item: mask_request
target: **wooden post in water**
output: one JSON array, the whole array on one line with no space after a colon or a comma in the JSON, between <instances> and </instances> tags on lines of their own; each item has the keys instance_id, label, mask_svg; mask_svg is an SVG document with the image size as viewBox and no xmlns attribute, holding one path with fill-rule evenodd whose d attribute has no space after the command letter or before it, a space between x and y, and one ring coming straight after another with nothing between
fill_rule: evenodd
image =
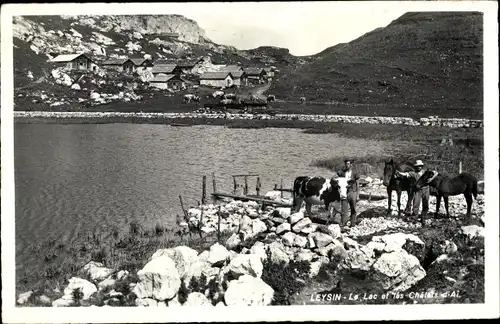
<instances>
[{"instance_id":1,"label":"wooden post in water","mask_svg":"<svg viewBox=\"0 0 500 324\"><path fill-rule=\"evenodd\" d=\"M187 212L184 207L183 202L181 195L179 195L180 202L181 206L181 208L185 217L186 221L188 220L188 216Z\"/></svg>"},{"instance_id":2,"label":"wooden post in water","mask_svg":"<svg viewBox=\"0 0 500 324\"><path fill-rule=\"evenodd\" d=\"M458 171L460 175L462 172L462 161L459 161L459 171Z\"/></svg>"},{"instance_id":3,"label":"wooden post in water","mask_svg":"<svg viewBox=\"0 0 500 324\"><path fill-rule=\"evenodd\" d=\"M221 206L219 205L218 213L218 217L217 234L217 241L220 245L220 232L221 216Z\"/></svg>"},{"instance_id":4,"label":"wooden post in water","mask_svg":"<svg viewBox=\"0 0 500 324\"><path fill-rule=\"evenodd\" d=\"M207 181L205 174L202 179L202 197L201 201L202 205L205 205L206 201L206 179Z\"/></svg>"},{"instance_id":5,"label":"wooden post in water","mask_svg":"<svg viewBox=\"0 0 500 324\"><path fill-rule=\"evenodd\" d=\"M245 183L244 192L245 197L248 193L248 180L246 175L244 178Z\"/></svg>"},{"instance_id":6,"label":"wooden post in water","mask_svg":"<svg viewBox=\"0 0 500 324\"><path fill-rule=\"evenodd\" d=\"M213 172L212 175L213 189L213 193L216 193L216 184L215 175Z\"/></svg>"},{"instance_id":7,"label":"wooden post in water","mask_svg":"<svg viewBox=\"0 0 500 324\"><path fill-rule=\"evenodd\" d=\"M233 192L236 196L237 188L237 183L236 178L237 177L233 176Z\"/></svg>"},{"instance_id":8,"label":"wooden post in water","mask_svg":"<svg viewBox=\"0 0 500 324\"><path fill-rule=\"evenodd\" d=\"M282 199L283 197L283 180L281 177L280 190L280 195Z\"/></svg>"}]
</instances>

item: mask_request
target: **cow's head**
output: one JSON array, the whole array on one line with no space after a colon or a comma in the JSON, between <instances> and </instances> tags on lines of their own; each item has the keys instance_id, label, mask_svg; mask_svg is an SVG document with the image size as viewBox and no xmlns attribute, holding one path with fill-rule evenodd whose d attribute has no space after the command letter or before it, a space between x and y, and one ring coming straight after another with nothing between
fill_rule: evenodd
<instances>
[{"instance_id":1,"label":"cow's head","mask_svg":"<svg viewBox=\"0 0 500 324\"><path fill-rule=\"evenodd\" d=\"M418 180L415 186L417 190L428 185L437 177L438 173L437 171L433 170L426 170Z\"/></svg>"},{"instance_id":2,"label":"cow's head","mask_svg":"<svg viewBox=\"0 0 500 324\"><path fill-rule=\"evenodd\" d=\"M337 191L339 195L340 200L343 200L347 199L347 195L349 187L352 186L353 181L348 181L347 178L343 177L339 177L335 175L335 176L331 178L330 183L332 192L333 191Z\"/></svg>"}]
</instances>

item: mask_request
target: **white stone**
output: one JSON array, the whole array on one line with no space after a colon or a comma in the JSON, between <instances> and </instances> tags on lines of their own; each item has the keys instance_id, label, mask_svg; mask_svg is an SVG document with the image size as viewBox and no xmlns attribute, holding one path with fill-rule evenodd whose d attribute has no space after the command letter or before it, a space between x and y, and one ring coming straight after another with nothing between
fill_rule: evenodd
<instances>
[{"instance_id":1,"label":"white stone","mask_svg":"<svg viewBox=\"0 0 500 324\"><path fill-rule=\"evenodd\" d=\"M228 266L224 268L224 273L231 273L236 276L241 275L250 275L256 277L261 277L263 269L263 265L260 256L253 254L241 254L236 257L232 259Z\"/></svg>"},{"instance_id":2,"label":"white stone","mask_svg":"<svg viewBox=\"0 0 500 324\"><path fill-rule=\"evenodd\" d=\"M90 95L90 98L94 100L100 98L100 94L96 92L92 92Z\"/></svg>"},{"instance_id":3,"label":"white stone","mask_svg":"<svg viewBox=\"0 0 500 324\"><path fill-rule=\"evenodd\" d=\"M234 249L239 246L242 242L239 235L235 233L233 233L227 240L225 246L226 244L227 248L231 250Z\"/></svg>"},{"instance_id":4,"label":"white stone","mask_svg":"<svg viewBox=\"0 0 500 324\"><path fill-rule=\"evenodd\" d=\"M82 300L86 300L90 298L92 294L93 294L98 291L97 290L96 286L87 280L75 277L72 277L69 281L69 282L68 286L64 289L64 295L67 296L71 296L74 290L79 289L83 294Z\"/></svg>"},{"instance_id":5,"label":"white stone","mask_svg":"<svg viewBox=\"0 0 500 324\"><path fill-rule=\"evenodd\" d=\"M165 255L169 257L174 261L179 275L181 279L188 281L194 270L192 266L194 267L199 260L198 256L198 252L193 249L186 246L178 246L178 247L166 249L161 249L156 251L151 258L151 260L161 256Z\"/></svg>"},{"instance_id":6,"label":"white stone","mask_svg":"<svg viewBox=\"0 0 500 324\"><path fill-rule=\"evenodd\" d=\"M181 284L180 276L175 263L171 258L166 255L161 255L148 262L144 268L137 273L140 281L134 288L133 291L138 298L148 298L152 297L158 300L164 300L173 298L177 293Z\"/></svg>"},{"instance_id":7,"label":"white stone","mask_svg":"<svg viewBox=\"0 0 500 324\"><path fill-rule=\"evenodd\" d=\"M271 304L274 294L274 290L261 279L246 275L242 275L238 280L229 281L228 288L224 295L225 304L228 306L266 306Z\"/></svg>"},{"instance_id":8,"label":"white stone","mask_svg":"<svg viewBox=\"0 0 500 324\"><path fill-rule=\"evenodd\" d=\"M296 234L295 234L291 232L288 232L283 235L282 236L282 240L283 244L287 245L288 246L293 246Z\"/></svg>"},{"instance_id":9,"label":"white stone","mask_svg":"<svg viewBox=\"0 0 500 324\"><path fill-rule=\"evenodd\" d=\"M100 281L105 279L109 277L114 271L115 270L105 267L102 263L91 261L90 262L86 264L83 268L84 271L89 275L92 280L96 281Z\"/></svg>"},{"instance_id":10,"label":"white stone","mask_svg":"<svg viewBox=\"0 0 500 324\"><path fill-rule=\"evenodd\" d=\"M114 285L116 282L117 281L111 278L108 278L98 283L98 289L101 290L107 288L105 287L110 287Z\"/></svg>"},{"instance_id":11,"label":"white stone","mask_svg":"<svg viewBox=\"0 0 500 324\"><path fill-rule=\"evenodd\" d=\"M299 233L300 232L307 226L313 222L310 219L310 218L305 217L307 218L303 218L293 225L292 229L295 233Z\"/></svg>"},{"instance_id":12,"label":"white stone","mask_svg":"<svg viewBox=\"0 0 500 324\"><path fill-rule=\"evenodd\" d=\"M335 240L330 235L323 233L319 232L315 232L308 235L314 240L314 242L316 247L318 248L322 248L333 242Z\"/></svg>"},{"instance_id":13,"label":"white stone","mask_svg":"<svg viewBox=\"0 0 500 324\"><path fill-rule=\"evenodd\" d=\"M419 281L425 277L426 273L415 256L408 254L404 249L384 254L373 264L373 272L371 274L375 280L377 280L382 285L383 289L393 291L405 291Z\"/></svg>"},{"instance_id":14,"label":"white stone","mask_svg":"<svg viewBox=\"0 0 500 324\"><path fill-rule=\"evenodd\" d=\"M258 241L251 247L250 252L252 254L258 255L261 259L261 261L264 261L267 257L265 244L259 241Z\"/></svg>"},{"instance_id":15,"label":"white stone","mask_svg":"<svg viewBox=\"0 0 500 324\"><path fill-rule=\"evenodd\" d=\"M143 307L155 307L159 306L159 302L156 300L152 298L137 298L135 301L136 306Z\"/></svg>"},{"instance_id":16,"label":"white stone","mask_svg":"<svg viewBox=\"0 0 500 324\"><path fill-rule=\"evenodd\" d=\"M229 251L223 246L218 243L216 243L210 247L209 257L208 257L207 261L213 266L221 266L228 258L229 260Z\"/></svg>"},{"instance_id":17,"label":"white stone","mask_svg":"<svg viewBox=\"0 0 500 324\"><path fill-rule=\"evenodd\" d=\"M193 292L189 294L187 299L183 306L212 306L211 302L208 299L205 295L199 292Z\"/></svg>"},{"instance_id":18,"label":"white stone","mask_svg":"<svg viewBox=\"0 0 500 324\"><path fill-rule=\"evenodd\" d=\"M476 237L480 237L483 238L484 236L484 227L482 227L475 225L470 225L468 226L462 226L461 229L461 233L462 233L468 237L470 239L472 239Z\"/></svg>"},{"instance_id":19,"label":"white stone","mask_svg":"<svg viewBox=\"0 0 500 324\"><path fill-rule=\"evenodd\" d=\"M385 243L384 251L389 252L400 250L407 240L411 241L417 244L424 245L424 243L416 236L412 234L400 233L394 233L381 236L374 236L372 239L373 242L381 242Z\"/></svg>"},{"instance_id":20,"label":"white stone","mask_svg":"<svg viewBox=\"0 0 500 324\"><path fill-rule=\"evenodd\" d=\"M117 280L121 280L126 279L126 278L129 274L130 273L126 270L122 270L118 271L118 272L116 276Z\"/></svg>"},{"instance_id":21,"label":"white stone","mask_svg":"<svg viewBox=\"0 0 500 324\"><path fill-rule=\"evenodd\" d=\"M288 219L290 217L291 213L291 208L279 207L275 209L278 214L279 214L281 218Z\"/></svg>"},{"instance_id":22,"label":"white stone","mask_svg":"<svg viewBox=\"0 0 500 324\"><path fill-rule=\"evenodd\" d=\"M27 292L26 292L19 294L17 301L18 304L22 305L27 302L33 293L33 291L29 291Z\"/></svg>"},{"instance_id":23,"label":"white stone","mask_svg":"<svg viewBox=\"0 0 500 324\"><path fill-rule=\"evenodd\" d=\"M299 212L294 213L290 215L290 223L293 225L297 223L299 221L305 217L304 213L301 209Z\"/></svg>"},{"instance_id":24,"label":"white stone","mask_svg":"<svg viewBox=\"0 0 500 324\"><path fill-rule=\"evenodd\" d=\"M291 230L291 227L290 223L281 223L276 229L276 234L280 235Z\"/></svg>"},{"instance_id":25,"label":"white stone","mask_svg":"<svg viewBox=\"0 0 500 324\"><path fill-rule=\"evenodd\" d=\"M312 261L315 256L315 254L309 250L302 250L302 251L298 253L296 257L296 261Z\"/></svg>"},{"instance_id":26,"label":"white stone","mask_svg":"<svg viewBox=\"0 0 500 324\"><path fill-rule=\"evenodd\" d=\"M302 248L304 248L308 245L307 244L308 241L306 237L300 235L296 235L294 241L294 246Z\"/></svg>"}]
</instances>

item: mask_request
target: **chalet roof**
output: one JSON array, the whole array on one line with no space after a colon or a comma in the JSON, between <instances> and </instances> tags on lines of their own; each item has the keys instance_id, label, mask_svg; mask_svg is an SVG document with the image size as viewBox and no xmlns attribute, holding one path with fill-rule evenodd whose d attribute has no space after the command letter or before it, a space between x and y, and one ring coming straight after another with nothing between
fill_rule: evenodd
<instances>
[{"instance_id":1,"label":"chalet roof","mask_svg":"<svg viewBox=\"0 0 500 324\"><path fill-rule=\"evenodd\" d=\"M62 54L58 55L51 60L49 61L52 62L70 62L83 55L84 56L88 59L91 60L91 58L87 55L83 53L78 53L74 54Z\"/></svg>"},{"instance_id":2,"label":"chalet roof","mask_svg":"<svg viewBox=\"0 0 500 324\"><path fill-rule=\"evenodd\" d=\"M244 70L247 75L259 75L263 72L266 72L261 68L248 68L244 69Z\"/></svg>"},{"instance_id":3,"label":"chalet roof","mask_svg":"<svg viewBox=\"0 0 500 324\"><path fill-rule=\"evenodd\" d=\"M130 60L127 58L111 58L103 62L103 65L121 65Z\"/></svg>"},{"instance_id":4,"label":"chalet roof","mask_svg":"<svg viewBox=\"0 0 500 324\"><path fill-rule=\"evenodd\" d=\"M152 82L167 82L173 78L177 76L176 75L170 74L159 74L154 77L154 78L149 81Z\"/></svg>"},{"instance_id":5,"label":"chalet roof","mask_svg":"<svg viewBox=\"0 0 500 324\"><path fill-rule=\"evenodd\" d=\"M177 66L176 64L155 64L152 69L152 73L160 73L171 74Z\"/></svg>"},{"instance_id":6,"label":"chalet roof","mask_svg":"<svg viewBox=\"0 0 500 324\"><path fill-rule=\"evenodd\" d=\"M200 80L224 80L229 74L232 78L233 77L231 72L206 72L200 76Z\"/></svg>"},{"instance_id":7,"label":"chalet roof","mask_svg":"<svg viewBox=\"0 0 500 324\"><path fill-rule=\"evenodd\" d=\"M243 71L230 71L231 74L233 78L240 78L245 74L247 74Z\"/></svg>"},{"instance_id":8,"label":"chalet roof","mask_svg":"<svg viewBox=\"0 0 500 324\"><path fill-rule=\"evenodd\" d=\"M135 64L133 65L140 66L147 61L151 62L150 61L149 59L141 58L130 58L130 60Z\"/></svg>"},{"instance_id":9,"label":"chalet roof","mask_svg":"<svg viewBox=\"0 0 500 324\"><path fill-rule=\"evenodd\" d=\"M243 71L243 68L237 65L228 65L226 66L221 68L220 71L221 72L232 72Z\"/></svg>"}]
</instances>

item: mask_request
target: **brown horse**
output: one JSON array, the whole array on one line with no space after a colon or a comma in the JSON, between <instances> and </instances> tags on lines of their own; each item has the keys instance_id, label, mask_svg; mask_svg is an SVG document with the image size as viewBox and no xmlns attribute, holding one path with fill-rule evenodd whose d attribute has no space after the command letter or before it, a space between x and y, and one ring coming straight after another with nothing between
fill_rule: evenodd
<instances>
[{"instance_id":1,"label":"brown horse","mask_svg":"<svg viewBox=\"0 0 500 324\"><path fill-rule=\"evenodd\" d=\"M395 171L397 170L401 172L415 171L415 167L410 163L402 163L400 164L396 162L391 158L390 162L385 162L383 181L383 184L387 187L388 199L388 215L392 214L391 213L392 197L392 191L396 191L397 195L398 217L402 216L401 215L401 195L402 191L406 191L408 195L408 199L407 204L405 210L405 214L409 214L414 194L414 190L415 180L412 178L403 178L395 176Z\"/></svg>"},{"instance_id":2,"label":"brown horse","mask_svg":"<svg viewBox=\"0 0 500 324\"><path fill-rule=\"evenodd\" d=\"M471 218L472 196L477 200L478 188L478 180L473 175L466 173L462 173L455 177L451 178L440 174L436 171L432 170L427 170L419 179L416 184L417 189L427 185L436 189L437 190L436 211L436 215L438 215L440 207L441 197L443 197L446 211L446 216L450 217L448 206L449 206L448 200L449 196L454 196L463 194L466 200L467 206L467 212L466 216L469 221Z\"/></svg>"}]
</instances>

